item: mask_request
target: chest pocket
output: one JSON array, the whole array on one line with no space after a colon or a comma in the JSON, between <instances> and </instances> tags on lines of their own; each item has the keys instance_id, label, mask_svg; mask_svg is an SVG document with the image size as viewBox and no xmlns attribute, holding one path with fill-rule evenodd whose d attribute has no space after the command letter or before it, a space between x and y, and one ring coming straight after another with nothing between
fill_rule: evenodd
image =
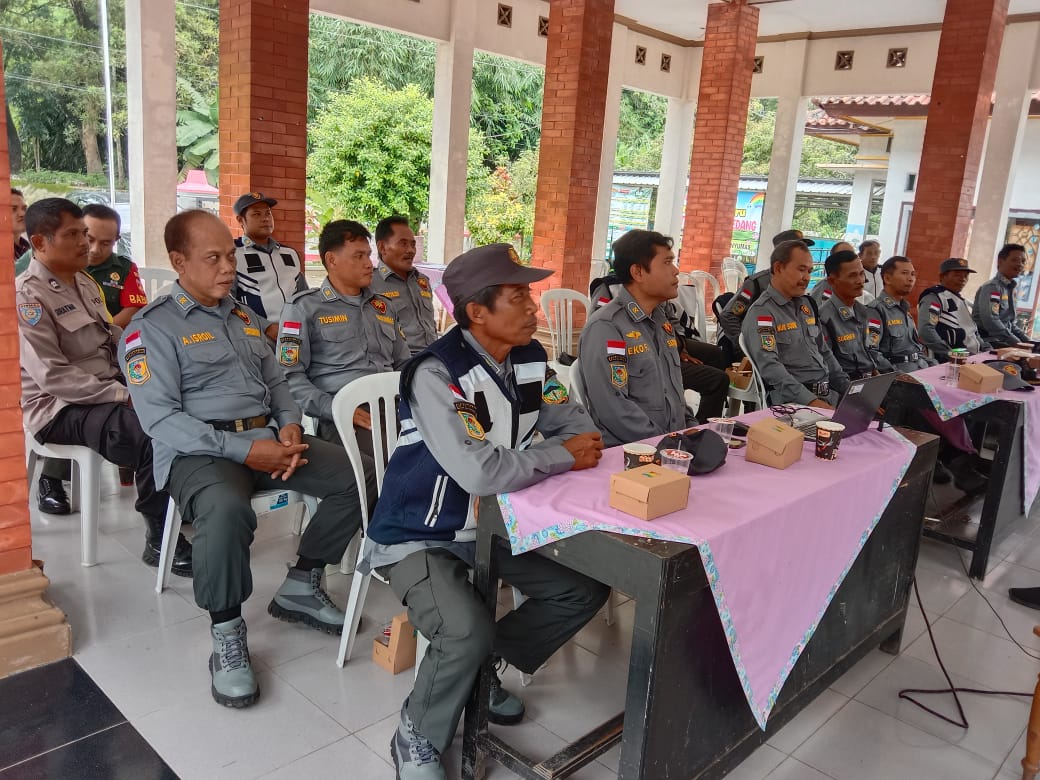
<instances>
[{"instance_id":1,"label":"chest pocket","mask_svg":"<svg viewBox=\"0 0 1040 780\"><path fill-rule=\"evenodd\" d=\"M658 358L651 347L647 352L637 355L629 356L627 361L628 379L628 392L629 398L636 401L648 410L659 411L664 408L664 389L661 385L661 366L658 360L669 361L670 357L666 355Z\"/></svg>"},{"instance_id":2,"label":"chest pocket","mask_svg":"<svg viewBox=\"0 0 1040 780\"><path fill-rule=\"evenodd\" d=\"M55 318L59 327L60 340L64 354L72 360L97 356L98 351L108 343L110 339L109 333L103 325L77 306L77 309Z\"/></svg>"}]
</instances>

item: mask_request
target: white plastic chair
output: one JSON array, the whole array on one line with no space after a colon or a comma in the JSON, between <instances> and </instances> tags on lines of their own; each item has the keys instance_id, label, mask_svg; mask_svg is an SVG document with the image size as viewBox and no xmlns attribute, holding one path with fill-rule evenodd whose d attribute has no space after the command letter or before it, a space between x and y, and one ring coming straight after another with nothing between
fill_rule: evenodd
<instances>
[{"instance_id":1,"label":"white plastic chair","mask_svg":"<svg viewBox=\"0 0 1040 780\"><path fill-rule=\"evenodd\" d=\"M579 359L575 359L570 367L571 375L571 381L569 391L570 400L585 406L585 391L584 382L581 376L579 368Z\"/></svg>"},{"instance_id":2,"label":"white plastic chair","mask_svg":"<svg viewBox=\"0 0 1040 780\"><path fill-rule=\"evenodd\" d=\"M165 519L155 591L159 595L168 585L171 574L176 542L182 523L179 511L172 498L170 498ZM315 497L304 495L296 491L285 489L272 489L255 492L251 501L254 510L258 517L293 504L302 504L301 508L313 517L319 503ZM293 526L297 528L297 520L293 519Z\"/></svg>"},{"instance_id":3,"label":"white plastic chair","mask_svg":"<svg viewBox=\"0 0 1040 780\"><path fill-rule=\"evenodd\" d=\"M381 491L387 464L397 444L398 435L397 414L397 397L401 372L386 372L362 377L347 384L334 397L332 407L333 419L351 463L360 496L362 528L366 536L369 521L367 488L361 453L353 426L353 415L360 405L368 404L372 427L373 453L377 491ZM375 571L362 575L357 568L363 549L363 545L358 551L336 664L340 667L351 657L362 612L370 581L373 576L385 583L384 579Z\"/></svg>"},{"instance_id":4,"label":"white plastic chair","mask_svg":"<svg viewBox=\"0 0 1040 780\"><path fill-rule=\"evenodd\" d=\"M45 457L72 461L72 487L69 498L72 510L80 512L81 532L81 566L88 567L96 565L100 507L101 468L104 458L86 446L73 445L42 444L26 429L25 436L26 470L30 485L35 481L34 472L38 460Z\"/></svg>"},{"instance_id":5,"label":"white plastic chair","mask_svg":"<svg viewBox=\"0 0 1040 780\"><path fill-rule=\"evenodd\" d=\"M680 286L678 291L677 302L680 307L693 321L694 326L702 338L710 342L712 337L708 330L709 322L706 312L705 294L710 289L712 301L720 295L720 287L717 279L709 273L697 270L690 273L681 273L679 277Z\"/></svg>"},{"instance_id":6,"label":"white plastic chair","mask_svg":"<svg viewBox=\"0 0 1040 780\"><path fill-rule=\"evenodd\" d=\"M721 266L722 278L726 291L734 293L738 292L743 281L748 275L747 269L743 262L731 257L727 257L722 260Z\"/></svg>"},{"instance_id":7,"label":"white plastic chair","mask_svg":"<svg viewBox=\"0 0 1040 780\"><path fill-rule=\"evenodd\" d=\"M757 409L765 409L768 405L768 395L759 370L747 352L743 333L740 333L738 340L741 351L747 355L752 367L752 382L747 389L738 389L731 384L729 391L729 415L733 417L736 413L736 404L746 402L755 403Z\"/></svg>"},{"instance_id":8,"label":"white plastic chair","mask_svg":"<svg viewBox=\"0 0 1040 780\"><path fill-rule=\"evenodd\" d=\"M174 282L178 279L178 276L173 270L164 268L139 267L139 276L145 289L149 302L153 301L161 293L161 288Z\"/></svg>"},{"instance_id":9,"label":"white plastic chair","mask_svg":"<svg viewBox=\"0 0 1040 780\"><path fill-rule=\"evenodd\" d=\"M574 308L576 304L582 304L586 319L591 309L591 302L587 296L575 290L560 288L554 288L541 293L540 302L549 329L552 346L552 359L558 361L561 355L574 349L575 333L575 317Z\"/></svg>"}]
</instances>

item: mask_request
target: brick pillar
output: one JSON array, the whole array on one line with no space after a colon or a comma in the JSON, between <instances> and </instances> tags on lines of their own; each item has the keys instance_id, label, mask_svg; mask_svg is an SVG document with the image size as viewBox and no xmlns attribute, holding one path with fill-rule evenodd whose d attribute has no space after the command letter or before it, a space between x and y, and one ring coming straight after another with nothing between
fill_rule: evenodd
<instances>
[{"instance_id":1,"label":"brick pillar","mask_svg":"<svg viewBox=\"0 0 1040 780\"><path fill-rule=\"evenodd\" d=\"M28 570L31 566L31 537L21 409L19 405L21 393L17 318L14 300L14 264L10 201L10 174L6 120L0 115L0 575ZM0 102L3 102L3 84L0 82Z\"/></svg>"},{"instance_id":2,"label":"brick pillar","mask_svg":"<svg viewBox=\"0 0 1040 780\"><path fill-rule=\"evenodd\" d=\"M735 0L727 4L709 4L706 28L680 261L684 270L702 269L719 276L722 258L729 255L751 89L753 63L758 27L759 9L743 0Z\"/></svg>"},{"instance_id":3,"label":"brick pillar","mask_svg":"<svg viewBox=\"0 0 1040 780\"><path fill-rule=\"evenodd\" d=\"M276 239L304 254L307 106L307 66L309 3L296 0L220 0L220 52L219 65L220 215L236 235L240 234L232 209L235 199L244 192L259 191L280 201L274 209Z\"/></svg>"},{"instance_id":4,"label":"brick pillar","mask_svg":"<svg viewBox=\"0 0 1040 780\"><path fill-rule=\"evenodd\" d=\"M917 187L905 253L913 260L917 271L917 286L913 298L924 289L937 283L939 262L946 257L963 257L973 213L973 202L1007 15L1009 0L947 0L942 28L920 163ZM991 258L974 258L980 265L990 262Z\"/></svg>"},{"instance_id":5,"label":"brick pillar","mask_svg":"<svg viewBox=\"0 0 1040 780\"><path fill-rule=\"evenodd\" d=\"M550 4L542 118L542 128L535 212L533 259L534 265L554 269L556 274L540 286L569 288L587 292L594 241L603 126L610 59L614 6L613 0L555 0Z\"/></svg>"}]
</instances>

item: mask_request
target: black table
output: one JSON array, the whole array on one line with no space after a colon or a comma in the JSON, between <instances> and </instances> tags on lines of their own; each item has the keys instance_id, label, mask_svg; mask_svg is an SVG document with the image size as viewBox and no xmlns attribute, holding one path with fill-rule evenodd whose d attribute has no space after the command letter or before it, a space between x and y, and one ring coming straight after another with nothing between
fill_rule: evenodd
<instances>
[{"instance_id":1,"label":"black table","mask_svg":"<svg viewBox=\"0 0 1040 780\"><path fill-rule=\"evenodd\" d=\"M972 551L969 575L979 580L986 578L990 550L1012 532L1027 525L1024 491L1024 404L1014 400L1002 398L959 415L979 437L996 446L986 493L981 497L966 496L952 487L937 486L933 491L935 501L934 516L926 520L924 530L926 536ZM894 424L905 424L916 409L932 409L932 403L923 387L915 381L896 381L886 397L885 419Z\"/></svg>"},{"instance_id":2,"label":"black table","mask_svg":"<svg viewBox=\"0 0 1040 780\"><path fill-rule=\"evenodd\" d=\"M920 542L924 508L938 447L936 436L905 430L917 450L903 480L786 681L764 732L757 726L739 681L696 546L602 532L586 532L538 549L537 553L602 581L634 598L636 605L625 711L545 761L532 760L486 730L490 667L483 668L466 711L463 747L463 779L481 779L485 760L495 760L528 780L566 777L621 740L618 780L723 777L873 648L896 654L899 649ZM496 500L481 499L474 584L494 616L498 579L490 554L492 545L509 545Z\"/></svg>"}]
</instances>

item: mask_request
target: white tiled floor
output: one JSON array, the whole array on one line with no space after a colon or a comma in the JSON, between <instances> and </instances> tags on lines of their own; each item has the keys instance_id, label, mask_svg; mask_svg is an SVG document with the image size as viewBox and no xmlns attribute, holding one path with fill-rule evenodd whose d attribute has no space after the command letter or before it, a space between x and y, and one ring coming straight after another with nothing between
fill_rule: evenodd
<instances>
[{"instance_id":1,"label":"white tiled floor","mask_svg":"<svg viewBox=\"0 0 1040 780\"><path fill-rule=\"evenodd\" d=\"M139 561L144 528L133 509L133 490L117 487L114 469L106 469L98 566L86 570L79 565L78 518L33 517L34 555L46 561L50 597L69 614L78 661L182 778L286 778L328 776L362 780L394 777L387 749L401 702L411 687L411 672L393 677L374 665L365 649L375 629L401 608L387 588L373 582L365 609L366 627L353 660L341 671L334 663L338 639L278 622L266 614L266 606L296 548L286 516L262 520L253 549L254 595L244 607L251 650L263 693L257 706L240 712L219 707L211 700L206 662L210 647L207 616L193 604L190 581L175 577L162 597L153 592L155 571ZM938 687L943 681L916 605L907 621L901 657L872 652L729 775L740 780L902 780L1010 780L1019 777L1029 699L963 695L969 730L948 725L896 697L902 687ZM540 671L531 686L521 690L516 672L508 671L505 683L524 696L529 718L507 732L511 741L530 755L545 756L622 709L634 602L618 604L613 628L596 618ZM1010 642L990 608L968 582L956 549L925 540L917 572L922 598L947 668L960 686L1031 692L1040 665ZM997 551L998 565L980 587L1019 642L1040 655L1040 641L1031 633L1040 613L1009 603L1006 587L1040 585L1040 529L1027 534L1015 535ZM619 751L615 748L575 776L579 780L604 780L615 777ZM345 601L349 577L332 575L328 589L339 602ZM445 757L450 777L458 777L458 740ZM928 705L950 715L955 709L947 696L932 696ZM502 780L511 774L493 765L487 777Z\"/></svg>"}]
</instances>

